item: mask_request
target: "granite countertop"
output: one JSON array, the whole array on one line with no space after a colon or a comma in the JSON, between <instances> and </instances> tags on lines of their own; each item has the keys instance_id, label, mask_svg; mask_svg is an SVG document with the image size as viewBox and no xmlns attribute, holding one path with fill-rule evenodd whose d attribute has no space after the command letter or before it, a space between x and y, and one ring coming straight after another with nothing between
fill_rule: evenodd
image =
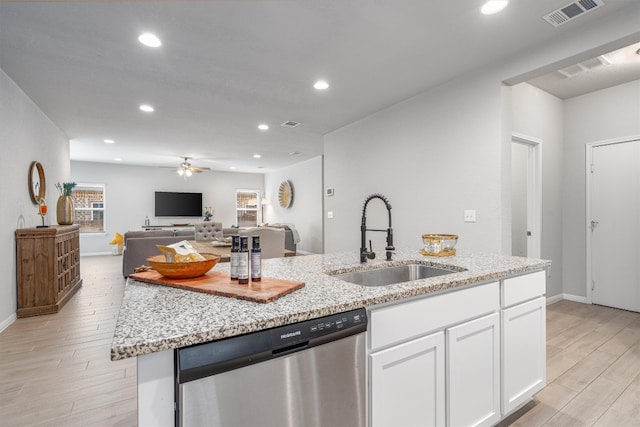
<instances>
[{"instance_id":1,"label":"granite countertop","mask_svg":"<svg viewBox=\"0 0 640 427\"><path fill-rule=\"evenodd\" d=\"M451 257L423 257L416 249L396 251L391 262L379 258L360 265L358 252L300 256L263 260L263 277L305 281L305 287L270 303L264 304L138 282L129 279L126 285L112 344L111 359L116 360L192 345L364 307L452 289L543 269L551 265L550 261L486 254L460 253ZM327 274L405 264L415 262L458 270L451 274L381 287L367 287L345 282ZM220 263L213 269L228 272L229 263Z\"/></svg>"}]
</instances>

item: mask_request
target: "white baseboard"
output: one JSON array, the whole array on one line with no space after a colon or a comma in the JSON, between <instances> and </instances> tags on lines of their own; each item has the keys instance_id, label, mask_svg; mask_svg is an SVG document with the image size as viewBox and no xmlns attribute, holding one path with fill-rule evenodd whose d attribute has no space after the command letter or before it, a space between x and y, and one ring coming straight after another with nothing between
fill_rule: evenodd
<instances>
[{"instance_id":1,"label":"white baseboard","mask_svg":"<svg viewBox=\"0 0 640 427\"><path fill-rule=\"evenodd\" d=\"M86 257L93 256L101 256L108 255L119 256L122 254L117 255L113 255L113 253L111 252L96 252L94 253L81 253L82 258L83 257L88 256Z\"/></svg>"},{"instance_id":2,"label":"white baseboard","mask_svg":"<svg viewBox=\"0 0 640 427\"><path fill-rule=\"evenodd\" d=\"M563 294L562 293L563 299L576 302L583 303L587 304L587 298L582 296L578 296L570 294L565 294L567 293Z\"/></svg>"},{"instance_id":3,"label":"white baseboard","mask_svg":"<svg viewBox=\"0 0 640 427\"><path fill-rule=\"evenodd\" d=\"M6 319L1 322L0 323L0 332L4 331L4 330L12 324L17 318L16 314L14 313L11 315Z\"/></svg>"},{"instance_id":4,"label":"white baseboard","mask_svg":"<svg viewBox=\"0 0 640 427\"><path fill-rule=\"evenodd\" d=\"M548 305L558 302L564 299L562 294L557 294L559 295L552 296L547 298L546 303Z\"/></svg>"},{"instance_id":5,"label":"white baseboard","mask_svg":"<svg viewBox=\"0 0 640 427\"><path fill-rule=\"evenodd\" d=\"M552 296L547 298L546 304L549 305L558 302L562 300L567 300L580 303L584 303L586 304L588 303L586 297L578 296L570 294L562 293L564 294L560 294Z\"/></svg>"}]
</instances>

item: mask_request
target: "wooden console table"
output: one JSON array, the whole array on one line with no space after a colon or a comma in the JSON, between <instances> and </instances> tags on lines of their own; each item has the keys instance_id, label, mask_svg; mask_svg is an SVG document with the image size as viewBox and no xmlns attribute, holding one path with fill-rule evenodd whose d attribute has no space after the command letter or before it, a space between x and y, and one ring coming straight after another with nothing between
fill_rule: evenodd
<instances>
[{"instance_id":1,"label":"wooden console table","mask_svg":"<svg viewBox=\"0 0 640 427\"><path fill-rule=\"evenodd\" d=\"M17 262L17 286L18 302L17 317L24 317L58 312L62 307L82 285L80 273L79 224L69 226L52 226L45 228L28 228L16 230Z\"/></svg>"}]
</instances>

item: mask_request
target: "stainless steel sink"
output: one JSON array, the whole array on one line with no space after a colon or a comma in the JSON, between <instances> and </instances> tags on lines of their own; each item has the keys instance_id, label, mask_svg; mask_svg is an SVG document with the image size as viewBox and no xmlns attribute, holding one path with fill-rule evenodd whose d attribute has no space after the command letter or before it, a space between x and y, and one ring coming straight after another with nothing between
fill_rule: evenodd
<instances>
[{"instance_id":1,"label":"stainless steel sink","mask_svg":"<svg viewBox=\"0 0 640 427\"><path fill-rule=\"evenodd\" d=\"M383 286L443 275L457 273L455 271L419 264L408 264L405 265L353 272L332 275L332 276L345 281L361 285L374 287L379 286Z\"/></svg>"}]
</instances>

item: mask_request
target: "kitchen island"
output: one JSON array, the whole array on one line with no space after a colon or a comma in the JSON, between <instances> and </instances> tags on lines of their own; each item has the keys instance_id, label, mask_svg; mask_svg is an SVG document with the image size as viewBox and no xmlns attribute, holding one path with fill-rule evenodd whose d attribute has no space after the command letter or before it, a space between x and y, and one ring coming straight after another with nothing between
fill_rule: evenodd
<instances>
[{"instance_id":1,"label":"kitchen island","mask_svg":"<svg viewBox=\"0 0 640 427\"><path fill-rule=\"evenodd\" d=\"M496 315L500 307L500 300L506 299L504 289L516 288L520 282L516 281L507 287L505 279L543 271L551 265L549 261L495 255L464 253L451 257L423 257L416 249L396 251L392 261L372 260L362 265L356 252L271 259L263 261L263 276L305 282L305 287L268 304L255 303L131 281L127 284L114 336L111 353L112 360L139 356L139 410L142 424L148 414L153 414L155 424L163 420L169 425L173 425L173 349L180 348L365 307L375 313L376 308L428 298L448 295L494 283L496 293L500 282L502 296L496 298L496 308L491 309ZM379 268L392 265L402 265L414 262L441 267L455 271L451 274L381 287L367 287L345 282L331 275L358 270ZM220 271L228 271L229 263L221 263L214 268ZM392 343L386 343L379 348L388 349ZM539 273L543 284L545 273Z\"/></svg>"}]
</instances>

